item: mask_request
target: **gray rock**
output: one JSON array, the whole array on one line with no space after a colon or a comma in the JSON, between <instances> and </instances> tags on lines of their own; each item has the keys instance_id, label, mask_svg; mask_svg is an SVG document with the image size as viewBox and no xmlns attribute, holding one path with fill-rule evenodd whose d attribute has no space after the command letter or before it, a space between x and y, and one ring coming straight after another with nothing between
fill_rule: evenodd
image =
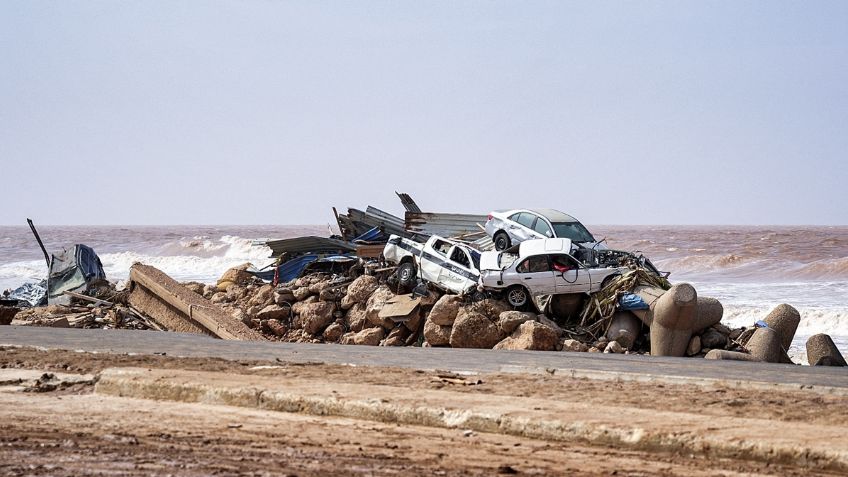
<instances>
[{"instance_id":1,"label":"gray rock","mask_svg":"<svg viewBox=\"0 0 848 477\"><path fill-rule=\"evenodd\" d=\"M701 344L703 348L716 349L721 349L725 348L728 342L727 336L712 328L708 328L700 337Z\"/></svg>"}]
</instances>

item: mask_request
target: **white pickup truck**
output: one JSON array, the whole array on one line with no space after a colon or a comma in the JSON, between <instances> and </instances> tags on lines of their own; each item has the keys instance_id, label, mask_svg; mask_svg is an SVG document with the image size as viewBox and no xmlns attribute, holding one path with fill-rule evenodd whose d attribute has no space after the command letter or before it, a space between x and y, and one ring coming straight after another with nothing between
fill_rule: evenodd
<instances>
[{"instance_id":1,"label":"white pickup truck","mask_svg":"<svg viewBox=\"0 0 848 477\"><path fill-rule=\"evenodd\" d=\"M391 234L382 254L387 261L398 265L398 278L403 285L411 285L415 283L418 276L422 279L446 290L461 294L472 292L476 289L479 279L480 253L468 246L439 236L432 236L423 244Z\"/></svg>"}]
</instances>

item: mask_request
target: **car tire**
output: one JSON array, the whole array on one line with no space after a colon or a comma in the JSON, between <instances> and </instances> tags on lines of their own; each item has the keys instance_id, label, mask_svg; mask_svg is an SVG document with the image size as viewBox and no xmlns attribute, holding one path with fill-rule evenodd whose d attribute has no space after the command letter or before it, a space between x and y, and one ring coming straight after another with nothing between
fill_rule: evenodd
<instances>
[{"instance_id":1,"label":"car tire","mask_svg":"<svg viewBox=\"0 0 848 477\"><path fill-rule=\"evenodd\" d=\"M508 289L506 293L507 302L515 308L519 308L523 307L529 303L530 299L530 295L526 288L520 285L516 285Z\"/></svg>"},{"instance_id":2,"label":"car tire","mask_svg":"<svg viewBox=\"0 0 848 477\"><path fill-rule=\"evenodd\" d=\"M494 235L493 239L495 250L499 251L503 251L511 246L511 240L509 236L506 232L500 231Z\"/></svg>"},{"instance_id":3,"label":"car tire","mask_svg":"<svg viewBox=\"0 0 848 477\"><path fill-rule=\"evenodd\" d=\"M410 286L414 285L417 280L417 273L415 264L411 261L407 261L402 263L398 266L397 273L399 283L403 286Z\"/></svg>"}]
</instances>

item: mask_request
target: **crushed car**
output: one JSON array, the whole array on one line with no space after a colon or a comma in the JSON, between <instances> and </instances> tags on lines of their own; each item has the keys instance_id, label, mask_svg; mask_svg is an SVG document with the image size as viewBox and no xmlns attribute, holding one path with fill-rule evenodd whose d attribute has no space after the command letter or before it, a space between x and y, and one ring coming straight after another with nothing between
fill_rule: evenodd
<instances>
[{"instance_id":1,"label":"crushed car","mask_svg":"<svg viewBox=\"0 0 848 477\"><path fill-rule=\"evenodd\" d=\"M563 238L525 240L518 245L503 251L482 252L480 266L480 284L483 289L505 291L507 301L514 307L524 307L534 296L585 293L594 293L601 289L608 281L631 269L622 261L609 261L600 268L596 262L593 267L574 256L574 252L586 249L574 245L572 240Z\"/></svg>"},{"instance_id":2,"label":"crushed car","mask_svg":"<svg viewBox=\"0 0 848 477\"><path fill-rule=\"evenodd\" d=\"M509 210L492 211L488 214L484 229L494 242L495 250L503 251L526 240L536 239L557 238L569 239L575 244L583 247L599 249L607 248L603 243L597 241L587 228L574 217L554 209L513 209Z\"/></svg>"},{"instance_id":3,"label":"crushed car","mask_svg":"<svg viewBox=\"0 0 848 477\"><path fill-rule=\"evenodd\" d=\"M476 291L480 276L480 252L462 243L433 234L424 244L392 234L382 252L385 260L398 266L397 274L399 282L406 286L414 285L419 276L423 280L448 291L463 294Z\"/></svg>"}]
</instances>

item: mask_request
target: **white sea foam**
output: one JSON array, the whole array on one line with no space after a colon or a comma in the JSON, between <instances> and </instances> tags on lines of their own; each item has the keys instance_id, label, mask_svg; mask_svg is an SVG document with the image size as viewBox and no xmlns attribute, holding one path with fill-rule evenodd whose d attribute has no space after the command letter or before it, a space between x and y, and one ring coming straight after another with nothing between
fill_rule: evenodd
<instances>
[{"instance_id":1,"label":"white sea foam","mask_svg":"<svg viewBox=\"0 0 848 477\"><path fill-rule=\"evenodd\" d=\"M142 252L130 251L98 254L109 280L121 282L128 277L130 267L138 261L158 268L179 281L195 280L206 283L212 283L228 268L248 262L259 268L271 263L271 250L265 246L253 246L252 240L234 236L226 235L218 239L199 237L174 241ZM43 260L32 260L8 263L0 265L0 289L14 288L26 282L38 281L46 277L46 266Z\"/></svg>"}]
</instances>

